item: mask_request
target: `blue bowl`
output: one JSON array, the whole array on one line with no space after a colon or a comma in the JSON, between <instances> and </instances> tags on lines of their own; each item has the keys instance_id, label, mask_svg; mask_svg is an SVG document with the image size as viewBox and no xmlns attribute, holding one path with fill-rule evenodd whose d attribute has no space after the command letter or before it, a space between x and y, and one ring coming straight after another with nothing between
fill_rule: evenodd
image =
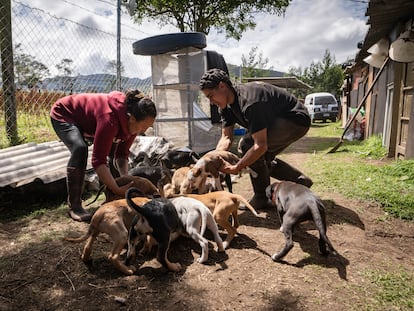
<instances>
[{"instance_id":1,"label":"blue bowl","mask_svg":"<svg viewBox=\"0 0 414 311\"><path fill-rule=\"evenodd\" d=\"M236 128L238 129L234 129L234 135L237 136L241 136L245 135L246 131L246 129L242 128Z\"/></svg>"}]
</instances>

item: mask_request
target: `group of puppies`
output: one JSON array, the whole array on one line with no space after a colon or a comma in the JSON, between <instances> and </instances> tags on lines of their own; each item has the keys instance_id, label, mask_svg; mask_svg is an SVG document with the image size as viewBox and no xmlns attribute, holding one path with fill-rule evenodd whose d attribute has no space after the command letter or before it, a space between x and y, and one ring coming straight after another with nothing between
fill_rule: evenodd
<instances>
[{"instance_id":1,"label":"group of puppies","mask_svg":"<svg viewBox=\"0 0 414 311\"><path fill-rule=\"evenodd\" d=\"M168 251L171 242L181 235L189 236L201 246L201 256L196 260L201 264L208 260L209 241L203 236L207 228L211 231L217 246L217 252L224 252L229 246L239 227L238 212L240 204L244 204L254 215L258 216L256 211L242 195L232 193L226 182L229 191L223 190L220 168L225 162L234 163L238 162L238 157L230 152L212 150L186 166L176 168L172 176L162 169L153 171L157 178L130 175L117 178L117 184L123 185L133 181L133 185L127 192L125 198L116 197L109 189L105 189L106 200L95 212L85 235L75 238L65 236L66 241L79 242L86 241L81 257L84 262L90 262L93 243L101 232L108 234L113 242L112 248L108 258L117 269L128 276L137 271L133 264L136 254L137 243L143 242L141 253L150 252L153 245L157 245L157 261L170 271L179 271L182 265L173 262L168 259ZM292 182L282 181L271 185L265 190L269 200L276 206L281 224L280 230L284 233L286 241L284 248L271 256L274 261L282 259L293 246L292 234L295 225L306 220L313 220L319 232L319 252L325 255L335 250L326 235L326 225L324 207L320 199L306 187ZM222 242L218 225L227 231L226 239ZM121 253L127 245L126 260L121 260Z\"/></svg>"}]
</instances>

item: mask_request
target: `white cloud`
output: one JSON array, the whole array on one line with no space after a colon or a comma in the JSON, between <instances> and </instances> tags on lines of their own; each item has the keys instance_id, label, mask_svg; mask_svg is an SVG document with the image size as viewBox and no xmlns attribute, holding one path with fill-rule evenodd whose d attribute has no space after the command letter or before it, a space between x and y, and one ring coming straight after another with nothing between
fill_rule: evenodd
<instances>
[{"instance_id":1,"label":"white cloud","mask_svg":"<svg viewBox=\"0 0 414 311\"><path fill-rule=\"evenodd\" d=\"M228 63L240 65L243 54L247 55L251 47L257 46L259 51L269 59L269 64L273 66L275 70L287 71L289 67L308 67L312 61L321 61L326 49L330 51L331 55L335 56L337 62L343 62L354 57L357 51L357 43L364 38L367 28L364 17L352 16L356 12L342 5L347 1L339 0L320 0L316 1L304 0L294 0L288 8L284 17L272 16L261 14L258 19L256 28L245 33L240 41L230 40L226 41L218 40L217 34L210 34L208 43L212 45L218 51L223 54ZM361 7L362 13L366 12L365 7Z\"/></svg>"}]
</instances>

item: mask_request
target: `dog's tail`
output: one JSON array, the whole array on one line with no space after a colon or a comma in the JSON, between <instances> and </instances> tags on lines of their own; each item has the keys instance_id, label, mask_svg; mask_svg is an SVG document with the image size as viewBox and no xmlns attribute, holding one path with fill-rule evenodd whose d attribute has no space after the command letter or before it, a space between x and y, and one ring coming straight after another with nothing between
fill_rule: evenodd
<instances>
[{"instance_id":1,"label":"dog's tail","mask_svg":"<svg viewBox=\"0 0 414 311\"><path fill-rule=\"evenodd\" d=\"M244 204L255 216L259 216L258 215L256 211L252 205L242 196L237 194L233 194L236 199L240 202Z\"/></svg>"},{"instance_id":2,"label":"dog's tail","mask_svg":"<svg viewBox=\"0 0 414 311\"><path fill-rule=\"evenodd\" d=\"M325 242L328 247L329 251L334 254L338 253L337 252L328 238L326 232L326 223L325 212L325 208L321 200L317 198L315 206L314 204L310 204L310 208L312 216L320 234L320 236L324 242ZM323 254L323 250L320 249L320 250Z\"/></svg>"},{"instance_id":3,"label":"dog's tail","mask_svg":"<svg viewBox=\"0 0 414 311\"><path fill-rule=\"evenodd\" d=\"M63 238L64 240L75 243L79 243L84 241L88 239L91 235L92 233L90 229L88 229L87 233L85 235L78 237L71 237L67 236Z\"/></svg>"},{"instance_id":4,"label":"dog's tail","mask_svg":"<svg viewBox=\"0 0 414 311\"><path fill-rule=\"evenodd\" d=\"M224 251L224 249L223 242L218 232L218 226L216 222L212 213L208 207L202 203L203 207L201 210L202 224L200 232L200 235L203 236L205 232L206 227L210 230L213 235L217 245L219 253L220 252Z\"/></svg>"},{"instance_id":5,"label":"dog's tail","mask_svg":"<svg viewBox=\"0 0 414 311\"><path fill-rule=\"evenodd\" d=\"M138 188L132 187L126 191L126 193L125 197L128 205L140 214L142 212L142 208L138 205L132 200L133 194L134 193L141 195L142 195L142 190L141 192Z\"/></svg>"},{"instance_id":6,"label":"dog's tail","mask_svg":"<svg viewBox=\"0 0 414 311\"><path fill-rule=\"evenodd\" d=\"M202 203L200 202L203 206L203 208L200 208L199 211L201 215L201 222L200 235L203 236L206 230L208 223L210 222L209 217L213 218L213 217L209 208Z\"/></svg>"}]
</instances>

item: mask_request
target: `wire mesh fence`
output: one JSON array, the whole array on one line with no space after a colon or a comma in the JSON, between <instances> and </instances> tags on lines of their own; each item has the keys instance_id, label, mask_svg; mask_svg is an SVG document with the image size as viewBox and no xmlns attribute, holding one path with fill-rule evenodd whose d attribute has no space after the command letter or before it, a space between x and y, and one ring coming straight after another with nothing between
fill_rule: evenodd
<instances>
[{"instance_id":1,"label":"wire mesh fence","mask_svg":"<svg viewBox=\"0 0 414 311\"><path fill-rule=\"evenodd\" d=\"M118 50L116 27L114 33L107 32L63 18L54 16L44 10L29 6L21 2L5 0L0 3L0 44L1 48L0 107L0 148L25 142L41 142L57 139L50 124L49 113L52 104L59 98L65 95L86 92L109 92L118 88L124 90L137 88L149 94L151 90L151 75L148 57L132 54L132 43L138 39L121 37ZM117 82L117 71L121 73L121 79ZM118 52L121 62L117 64Z\"/></svg>"}]
</instances>

